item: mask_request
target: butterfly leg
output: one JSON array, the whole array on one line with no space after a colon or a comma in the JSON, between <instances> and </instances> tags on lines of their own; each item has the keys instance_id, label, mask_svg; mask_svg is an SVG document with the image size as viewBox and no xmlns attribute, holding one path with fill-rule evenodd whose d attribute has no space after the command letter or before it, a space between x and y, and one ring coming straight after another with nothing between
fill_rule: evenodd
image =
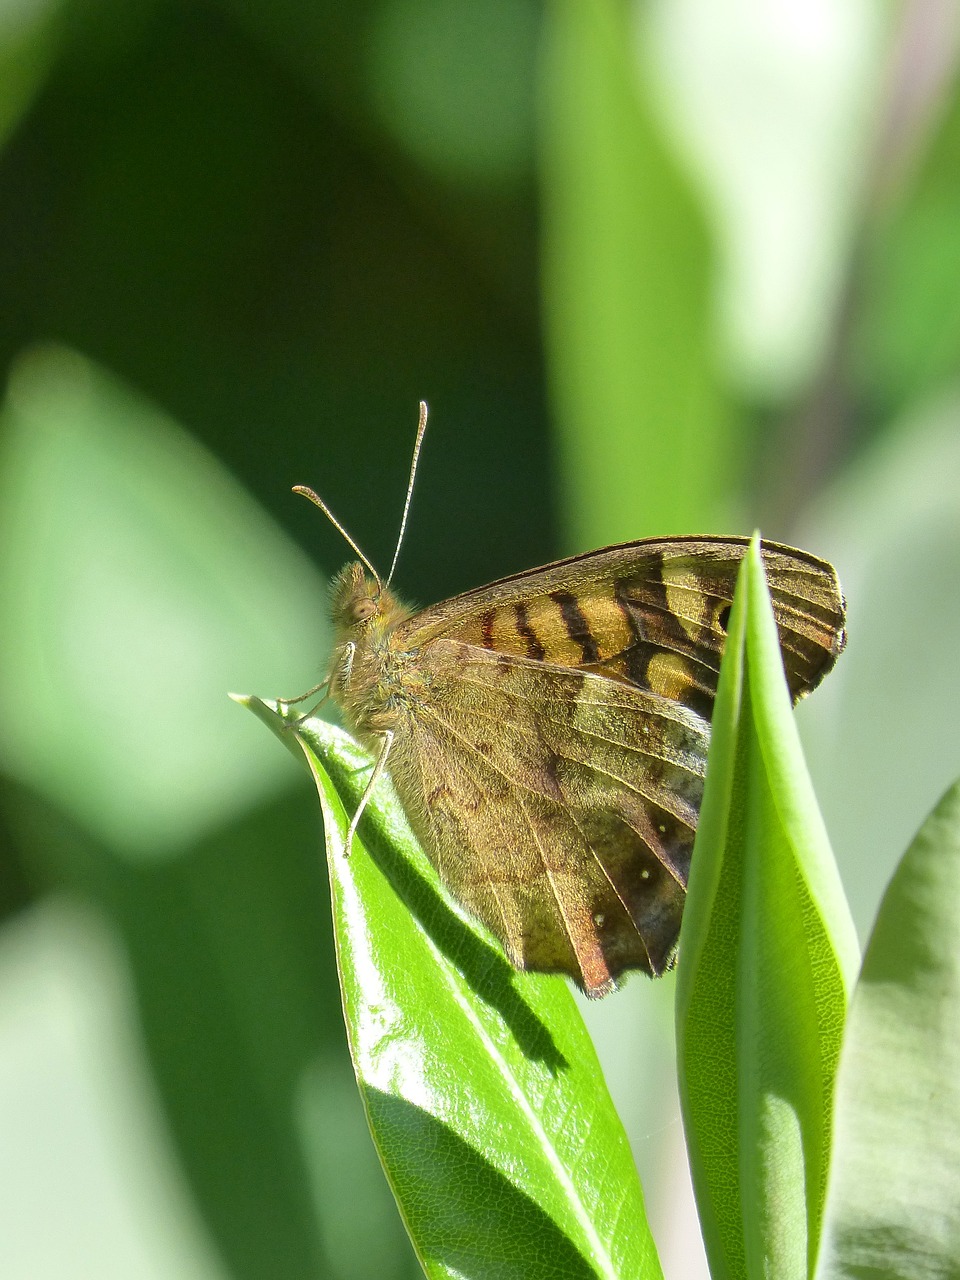
<instances>
[{"instance_id":1,"label":"butterfly leg","mask_svg":"<svg viewBox=\"0 0 960 1280\"><path fill-rule=\"evenodd\" d=\"M289 723L295 729L304 723L331 695L331 686L334 674L332 670L323 680L302 694L290 699L281 698L277 700L285 706L290 706L304 701L323 688L324 694L313 707L295 720ZM355 642L351 641L345 646L346 650L341 677L344 683L348 683L353 663L356 646Z\"/></svg>"},{"instance_id":2,"label":"butterfly leg","mask_svg":"<svg viewBox=\"0 0 960 1280\"><path fill-rule=\"evenodd\" d=\"M297 729L318 710L330 696L330 676L298 697L288 699L280 698L276 700L285 708L305 700L320 690L325 689L322 697L307 711L293 720L285 721L286 727Z\"/></svg>"},{"instance_id":3,"label":"butterfly leg","mask_svg":"<svg viewBox=\"0 0 960 1280\"><path fill-rule=\"evenodd\" d=\"M327 689L327 693L323 697L329 696L329 690L330 676L326 676L325 679L298 696L290 698L279 697L277 701L287 706L296 704L304 701L322 689Z\"/></svg>"},{"instance_id":4,"label":"butterfly leg","mask_svg":"<svg viewBox=\"0 0 960 1280\"><path fill-rule=\"evenodd\" d=\"M345 840L345 851L348 856L351 852L353 840L361 817L374 788L385 768L387 760L394 738L394 730L384 730L381 735L382 739L382 745L369 780L363 793L349 825Z\"/></svg>"}]
</instances>

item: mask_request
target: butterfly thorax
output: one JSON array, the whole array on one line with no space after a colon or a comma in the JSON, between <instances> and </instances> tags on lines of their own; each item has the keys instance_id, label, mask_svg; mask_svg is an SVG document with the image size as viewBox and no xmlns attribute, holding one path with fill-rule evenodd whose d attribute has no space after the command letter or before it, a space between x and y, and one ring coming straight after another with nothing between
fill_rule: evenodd
<instances>
[{"instance_id":1,"label":"butterfly thorax","mask_svg":"<svg viewBox=\"0 0 960 1280\"><path fill-rule=\"evenodd\" d=\"M346 565L332 583L331 611L335 637L335 650L331 675L331 694L343 711L348 727L361 738L395 727L411 700L415 700L422 679L408 653L396 641L396 629L412 612L387 589L381 588L367 577L360 563Z\"/></svg>"}]
</instances>

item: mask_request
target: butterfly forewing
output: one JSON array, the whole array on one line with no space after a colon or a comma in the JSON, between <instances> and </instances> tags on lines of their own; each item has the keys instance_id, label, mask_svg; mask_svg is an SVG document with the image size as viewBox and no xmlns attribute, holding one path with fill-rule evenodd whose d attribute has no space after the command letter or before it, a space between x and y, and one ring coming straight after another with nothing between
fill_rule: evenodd
<instances>
[{"instance_id":1,"label":"butterfly forewing","mask_svg":"<svg viewBox=\"0 0 960 1280\"><path fill-rule=\"evenodd\" d=\"M586 668L682 702L710 717L738 569L748 542L744 539L679 538L626 544L518 574L420 612L400 628L413 645L441 636L455 637L484 648L557 665ZM843 602L833 567L805 553L767 542L761 545L790 689L795 700L814 688L830 669L843 645Z\"/></svg>"}]
</instances>

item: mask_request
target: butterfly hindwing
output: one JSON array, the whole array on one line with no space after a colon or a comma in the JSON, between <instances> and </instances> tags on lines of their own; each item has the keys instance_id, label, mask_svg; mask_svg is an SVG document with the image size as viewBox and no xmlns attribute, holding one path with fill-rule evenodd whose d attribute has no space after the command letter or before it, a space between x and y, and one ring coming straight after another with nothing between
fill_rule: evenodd
<instances>
[{"instance_id":1,"label":"butterfly hindwing","mask_svg":"<svg viewBox=\"0 0 960 1280\"><path fill-rule=\"evenodd\" d=\"M670 964L677 935L706 762L708 728L698 716L657 696L596 674L498 654L463 642L439 639L421 649L419 663L430 692L427 701L411 706L411 723L395 735L389 761L392 777L415 831L455 897L492 929L519 968L571 973L589 994L602 994L624 969L638 967L656 975Z\"/></svg>"}]
</instances>

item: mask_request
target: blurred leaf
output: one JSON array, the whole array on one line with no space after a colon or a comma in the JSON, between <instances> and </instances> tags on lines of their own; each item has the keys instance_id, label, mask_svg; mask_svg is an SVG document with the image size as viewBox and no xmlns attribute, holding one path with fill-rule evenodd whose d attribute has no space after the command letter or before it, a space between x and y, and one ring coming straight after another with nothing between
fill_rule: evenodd
<instances>
[{"instance_id":1,"label":"blurred leaf","mask_svg":"<svg viewBox=\"0 0 960 1280\"><path fill-rule=\"evenodd\" d=\"M364 42L371 99L386 132L396 138L418 163L444 180L462 183L512 187L529 174L533 145L533 76L537 30L537 7L529 0L387 0L377 5Z\"/></svg>"},{"instance_id":2,"label":"blurred leaf","mask_svg":"<svg viewBox=\"0 0 960 1280\"><path fill-rule=\"evenodd\" d=\"M960 1272L960 1026L960 783L954 784L928 818L902 860L883 899L848 1017L837 1090L836 1134L819 1277L870 1280L902 1276L917 1280L947 1280Z\"/></svg>"},{"instance_id":3,"label":"blurred leaf","mask_svg":"<svg viewBox=\"0 0 960 1280\"><path fill-rule=\"evenodd\" d=\"M614 1107L627 1133L645 1197L646 1212L665 1276L694 1273L680 1270L680 1260L670 1255L680 1249L687 1264L697 1249L702 1254L689 1178L676 1081L676 1058L673 1019L676 971L652 982L643 974L632 974L610 999L589 999L574 991L574 997L599 1059Z\"/></svg>"},{"instance_id":4,"label":"blurred leaf","mask_svg":"<svg viewBox=\"0 0 960 1280\"><path fill-rule=\"evenodd\" d=\"M423 1275L372 1142L348 1053L344 1053L342 1062L328 1056L305 1076L297 1098L297 1127L309 1164L310 1176L326 1254L337 1280L412 1280ZM339 1034L344 1032L339 1004L332 1016L337 1020ZM338 995L334 966L330 969L330 987Z\"/></svg>"},{"instance_id":5,"label":"blurred leaf","mask_svg":"<svg viewBox=\"0 0 960 1280\"><path fill-rule=\"evenodd\" d=\"M707 778L682 929L677 991L677 1029L681 1098L703 1235L713 1277L808 1276L818 1242L831 1133L833 1084L847 1002L857 965L856 939L796 735L773 615L756 541L741 568L714 714Z\"/></svg>"},{"instance_id":6,"label":"blurred leaf","mask_svg":"<svg viewBox=\"0 0 960 1280\"><path fill-rule=\"evenodd\" d=\"M652 119L632 54L633 42L626 6L619 0L553 0L547 7L542 79L541 163L542 167L544 323L567 509L573 513L567 537L577 548L649 534L698 531L712 526L730 506L726 486L736 473L738 447L717 390L711 359L711 252L703 217Z\"/></svg>"},{"instance_id":7,"label":"blurred leaf","mask_svg":"<svg viewBox=\"0 0 960 1280\"><path fill-rule=\"evenodd\" d=\"M890 32L900 8L863 0L818 4L816 9L729 0L683 0L638 6L658 112L669 125L704 200L717 241L719 354L726 371L753 400L781 404L802 393L831 354L848 277L851 241L859 229L865 180L876 147L876 109L888 85Z\"/></svg>"},{"instance_id":8,"label":"blurred leaf","mask_svg":"<svg viewBox=\"0 0 960 1280\"><path fill-rule=\"evenodd\" d=\"M874 413L886 417L902 412L913 402L934 392L960 369L960 94L960 76L954 73L939 119L915 172L908 174L893 204L882 209L868 237L854 338L855 374L859 392Z\"/></svg>"},{"instance_id":9,"label":"blurred leaf","mask_svg":"<svg viewBox=\"0 0 960 1280\"><path fill-rule=\"evenodd\" d=\"M850 903L864 937L870 927L884 889L914 831L917 813L927 813L960 770L960 737L957 732L960 680L956 638L960 631L960 527L960 395L952 388L899 420L854 462L808 513L798 538L837 565L848 601L848 646L830 681L800 708L799 720L819 801L834 843Z\"/></svg>"},{"instance_id":10,"label":"blurred leaf","mask_svg":"<svg viewBox=\"0 0 960 1280\"><path fill-rule=\"evenodd\" d=\"M323 810L344 1007L354 1063L374 1141L427 1275L474 1277L653 1277L661 1275L644 1217L642 1196L626 1138L607 1094L592 1046L562 978L518 974L498 949L438 891L435 874L413 841L395 799L377 799L368 806L351 854L343 853L344 805L356 806L371 763L344 734L313 718L296 733L316 780ZM270 704L242 699L290 745L295 739Z\"/></svg>"},{"instance_id":11,"label":"blurred leaf","mask_svg":"<svg viewBox=\"0 0 960 1280\"><path fill-rule=\"evenodd\" d=\"M44 82L59 43L59 21L64 0L5 0L0 13L0 146L4 143Z\"/></svg>"},{"instance_id":12,"label":"blurred leaf","mask_svg":"<svg viewBox=\"0 0 960 1280\"><path fill-rule=\"evenodd\" d=\"M0 1231L4 1280L231 1280L184 1184L145 1064L134 1012L126 956L104 914L61 895L25 912L0 930L0 1132L4 1136L0 1158Z\"/></svg>"},{"instance_id":13,"label":"blurred leaf","mask_svg":"<svg viewBox=\"0 0 960 1280\"><path fill-rule=\"evenodd\" d=\"M155 408L118 386L92 364L65 350L48 348L25 358L14 372L0 431L0 606L7 645L0 673L0 759L9 774L30 785L117 849L136 857L165 856L290 781L274 757L239 726L223 692L237 684L294 692L314 682L324 648L323 587L311 567L210 457Z\"/></svg>"}]
</instances>

